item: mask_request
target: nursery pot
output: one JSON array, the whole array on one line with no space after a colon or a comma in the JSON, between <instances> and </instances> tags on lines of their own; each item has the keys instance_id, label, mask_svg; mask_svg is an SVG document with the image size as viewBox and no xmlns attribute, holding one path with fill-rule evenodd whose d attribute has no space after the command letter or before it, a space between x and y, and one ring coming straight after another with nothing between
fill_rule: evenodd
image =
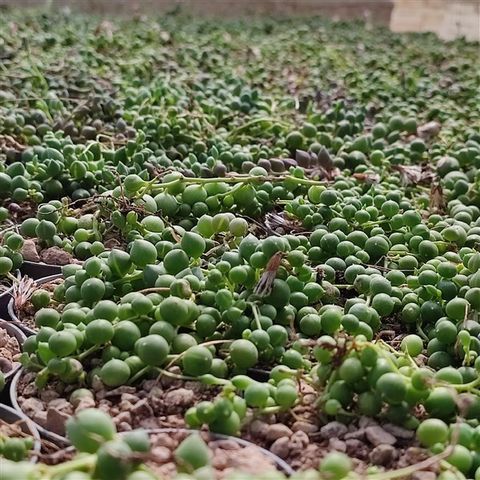
<instances>
[{"instance_id":1,"label":"nursery pot","mask_svg":"<svg viewBox=\"0 0 480 480\"><path fill-rule=\"evenodd\" d=\"M20 269L22 275L27 276L35 280L54 275L60 274L62 270L62 265L52 265L41 262L24 261Z\"/></svg>"},{"instance_id":2,"label":"nursery pot","mask_svg":"<svg viewBox=\"0 0 480 480\"><path fill-rule=\"evenodd\" d=\"M0 419L7 423L11 424L17 422L24 433L34 438L34 445L31 453L30 460L32 463L36 463L41 449L41 438L38 430L34 422L30 420L27 416L13 408L2 404L0 404Z\"/></svg>"},{"instance_id":3,"label":"nursery pot","mask_svg":"<svg viewBox=\"0 0 480 480\"><path fill-rule=\"evenodd\" d=\"M0 328L6 330L9 335L16 338L21 348L26 338L26 336L22 330L12 323L6 320L0 319ZM20 363L19 363L11 369L11 370L4 374L6 381L9 381L18 371L21 367Z\"/></svg>"},{"instance_id":4,"label":"nursery pot","mask_svg":"<svg viewBox=\"0 0 480 480\"><path fill-rule=\"evenodd\" d=\"M1 291L0 292L0 318L7 318L7 307L10 300L13 289L13 285ZM18 279L19 279L21 275L19 271L15 271L14 276Z\"/></svg>"},{"instance_id":5,"label":"nursery pot","mask_svg":"<svg viewBox=\"0 0 480 480\"><path fill-rule=\"evenodd\" d=\"M29 420L39 432L40 436L60 446L68 446L69 443L67 439L64 437L48 430L41 426L32 419L28 417L22 409L18 402L18 385L24 371L23 369L20 369L13 378L10 387L10 399L13 407L15 411L28 418Z\"/></svg>"},{"instance_id":6,"label":"nursery pot","mask_svg":"<svg viewBox=\"0 0 480 480\"><path fill-rule=\"evenodd\" d=\"M14 298L10 297L7 307L8 318L19 328L28 336L36 334L36 331L22 323L22 319L18 317L15 307L14 302ZM38 287L42 285L50 282L61 277L61 274L55 274L40 279L35 282Z\"/></svg>"}]
</instances>

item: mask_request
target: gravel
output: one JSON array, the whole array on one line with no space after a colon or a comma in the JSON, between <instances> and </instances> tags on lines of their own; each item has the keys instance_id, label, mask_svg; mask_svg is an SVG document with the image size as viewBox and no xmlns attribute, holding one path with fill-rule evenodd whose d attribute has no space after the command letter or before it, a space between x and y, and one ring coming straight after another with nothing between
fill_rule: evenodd
<instances>
[{"instance_id":1,"label":"gravel","mask_svg":"<svg viewBox=\"0 0 480 480\"><path fill-rule=\"evenodd\" d=\"M369 457L370 461L375 465L387 467L395 460L396 456L396 448L389 444L382 444L377 446L370 452Z\"/></svg>"},{"instance_id":2,"label":"gravel","mask_svg":"<svg viewBox=\"0 0 480 480\"><path fill-rule=\"evenodd\" d=\"M365 433L368 440L372 445L376 446L384 444L393 445L397 442L397 439L390 433L385 430L379 426L370 426L365 429Z\"/></svg>"},{"instance_id":3,"label":"gravel","mask_svg":"<svg viewBox=\"0 0 480 480\"><path fill-rule=\"evenodd\" d=\"M323 439L329 440L334 437L341 438L348 432L348 428L343 424L337 421L332 422L328 423L322 427L321 426L320 433Z\"/></svg>"}]
</instances>

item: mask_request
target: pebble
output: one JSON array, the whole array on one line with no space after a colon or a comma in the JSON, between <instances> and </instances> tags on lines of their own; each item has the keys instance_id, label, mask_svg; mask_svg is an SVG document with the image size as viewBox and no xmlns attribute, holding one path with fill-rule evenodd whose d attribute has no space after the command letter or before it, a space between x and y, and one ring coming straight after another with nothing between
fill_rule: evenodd
<instances>
[{"instance_id":1,"label":"pebble","mask_svg":"<svg viewBox=\"0 0 480 480\"><path fill-rule=\"evenodd\" d=\"M4 373L8 373L13 368L13 364L11 361L4 357L0 357L0 371Z\"/></svg>"},{"instance_id":2,"label":"pebble","mask_svg":"<svg viewBox=\"0 0 480 480\"><path fill-rule=\"evenodd\" d=\"M347 449L347 447L346 442L342 441L337 438L331 438L329 441L329 449L345 453Z\"/></svg>"},{"instance_id":3,"label":"pebble","mask_svg":"<svg viewBox=\"0 0 480 480\"><path fill-rule=\"evenodd\" d=\"M363 440L365 436L365 429L363 428L359 428L359 429L348 432L344 437L346 439L356 439Z\"/></svg>"},{"instance_id":4,"label":"pebble","mask_svg":"<svg viewBox=\"0 0 480 480\"><path fill-rule=\"evenodd\" d=\"M10 338L10 336L6 330L4 329L0 329L0 347L2 347L6 346Z\"/></svg>"},{"instance_id":5,"label":"pebble","mask_svg":"<svg viewBox=\"0 0 480 480\"><path fill-rule=\"evenodd\" d=\"M350 456L354 454L357 455L361 448L365 446L365 444L359 440L357 439L348 439L346 440L345 441L346 450Z\"/></svg>"},{"instance_id":6,"label":"pebble","mask_svg":"<svg viewBox=\"0 0 480 480\"><path fill-rule=\"evenodd\" d=\"M95 408L95 401L93 398L89 397L85 397L80 400L75 410L76 413L81 411L82 410L90 408Z\"/></svg>"},{"instance_id":7,"label":"pebble","mask_svg":"<svg viewBox=\"0 0 480 480\"><path fill-rule=\"evenodd\" d=\"M389 444L382 444L377 446L370 452L369 457L370 461L375 465L383 466L387 466L391 464L395 460L396 456L396 448Z\"/></svg>"},{"instance_id":8,"label":"pebble","mask_svg":"<svg viewBox=\"0 0 480 480\"><path fill-rule=\"evenodd\" d=\"M117 416L120 412L120 408L119 410L118 406L111 406L109 412L110 416L113 417Z\"/></svg>"},{"instance_id":9,"label":"pebble","mask_svg":"<svg viewBox=\"0 0 480 480\"><path fill-rule=\"evenodd\" d=\"M327 440L334 437L339 438L343 437L348 431L348 428L343 424L337 421L332 421L321 427L320 432L322 437Z\"/></svg>"},{"instance_id":10,"label":"pebble","mask_svg":"<svg viewBox=\"0 0 480 480\"><path fill-rule=\"evenodd\" d=\"M188 406L194 403L195 398L195 394L192 390L188 390L183 388L178 388L180 389L173 390L167 393L164 400L165 404L169 405L180 406Z\"/></svg>"},{"instance_id":11,"label":"pebble","mask_svg":"<svg viewBox=\"0 0 480 480\"><path fill-rule=\"evenodd\" d=\"M23 389L22 394L23 397L32 397L37 395L38 394L38 390L36 386L32 383L27 383ZM25 381L26 382L27 382L26 378Z\"/></svg>"},{"instance_id":12,"label":"pebble","mask_svg":"<svg viewBox=\"0 0 480 480\"><path fill-rule=\"evenodd\" d=\"M40 410L34 412L30 415L34 421L35 422L41 426L44 427L46 426L47 412L45 411Z\"/></svg>"},{"instance_id":13,"label":"pebble","mask_svg":"<svg viewBox=\"0 0 480 480\"><path fill-rule=\"evenodd\" d=\"M152 379L154 380L147 380L142 383L142 389L147 392L149 392L155 387L157 387L158 383L156 379Z\"/></svg>"},{"instance_id":14,"label":"pebble","mask_svg":"<svg viewBox=\"0 0 480 480\"><path fill-rule=\"evenodd\" d=\"M73 258L71 254L62 249L58 247L54 246L46 249L42 251L41 260L45 263L49 264L62 265L66 265L72 263Z\"/></svg>"},{"instance_id":15,"label":"pebble","mask_svg":"<svg viewBox=\"0 0 480 480\"><path fill-rule=\"evenodd\" d=\"M152 448L151 453L152 456L158 464L166 463L166 462L170 460L171 456L171 450L168 448L164 446L157 446Z\"/></svg>"},{"instance_id":16,"label":"pebble","mask_svg":"<svg viewBox=\"0 0 480 480\"><path fill-rule=\"evenodd\" d=\"M377 425L377 422L373 419L369 417L363 416L362 415L359 419L359 420L358 424L360 428L365 428L369 426L372 426Z\"/></svg>"},{"instance_id":17,"label":"pebble","mask_svg":"<svg viewBox=\"0 0 480 480\"><path fill-rule=\"evenodd\" d=\"M412 439L414 436L414 432L405 428L392 424L385 424L384 426L383 424L383 429L396 437L401 439L408 440Z\"/></svg>"},{"instance_id":18,"label":"pebble","mask_svg":"<svg viewBox=\"0 0 480 480\"><path fill-rule=\"evenodd\" d=\"M25 239L23 245L21 252L24 260L34 262L39 262L40 258L38 254L34 240L29 239Z\"/></svg>"},{"instance_id":19,"label":"pebble","mask_svg":"<svg viewBox=\"0 0 480 480\"><path fill-rule=\"evenodd\" d=\"M153 436L152 440L152 444L155 446L160 446L165 447L169 449L174 449L176 445L176 441L173 437L166 433L160 433L158 434Z\"/></svg>"},{"instance_id":20,"label":"pebble","mask_svg":"<svg viewBox=\"0 0 480 480\"><path fill-rule=\"evenodd\" d=\"M54 390L50 389L44 389L46 390L41 390L39 393L39 397L43 402L47 402L47 403L53 400L54 399L59 398L59 393Z\"/></svg>"},{"instance_id":21,"label":"pebble","mask_svg":"<svg viewBox=\"0 0 480 480\"><path fill-rule=\"evenodd\" d=\"M386 431L380 426L376 425L377 426L370 426L365 429L365 433L367 438L372 445L376 446L384 444L393 445L396 443L397 439L393 435Z\"/></svg>"},{"instance_id":22,"label":"pebble","mask_svg":"<svg viewBox=\"0 0 480 480\"><path fill-rule=\"evenodd\" d=\"M294 432L298 431L302 431L308 434L316 433L318 430L318 426L314 424L308 422L302 421L296 421L292 426L292 431Z\"/></svg>"},{"instance_id":23,"label":"pebble","mask_svg":"<svg viewBox=\"0 0 480 480\"><path fill-rule=\"evenodd\" d=\"M184 420L183 415L169 415L165 417L165 424L172 428L184 428Z\"/></svg>"},{"instance_id":24,"label":"pebble","mask_svg":"<svg viewBox=\"0 0 480 480\"><path fill-rule=\"evenodd\" d=\"M122 423L127 423L131 424L132 422L132 417L130 413L125 411L123 412L121 412L113 418L114 421L116 425L120 425Z\"/></svg>"},{"instance_id":25,"label":"pebble","mask_svg":"<svg viewBox=\"0 0 480 480\"><path fill-rule=\"evenodd\" d=\"M278 439L271 445L270 450L272 453L284 459L287 458L290 450L290 439L287 437L282 437Z\"/></svg>"},{"instance_id":26,"label":"pebble","mask_svg":"<svg viewBox=\"0 0 480 480\"><path fill-rule=\"evenodd\" d=\"M121 411L131 411L133 407L133 404L127 401L123 401L123 400L119 403L119 407Z\"/></svg>"},{"instance_id":27,"label":"pebble","mask_svg":"<svg viewBox=\"0 0 480 480\"><path fill-rule=\"evenodd\" d=\"M305 405L310 405L316 402L318 398L317 395L313 394L307 394L302 397L302 403Z\"/></svg>"},{"instance_id":28,"label":"pebble","mask_svg":"<svg viewBox=\"0 0 480 480\"><path fill-rule=\"evenodd\" d=\"M71 414L72 412L72 405L66 399L62 398L53 398L48 404L49 409L53 409Z\"/></svg>"},{"instance_id":29,"label":"pebble","mask_svg":"<svg viewBox=\"0 0 480 480\"><path fill-rule=\"evenodd\" d=\"M134 416L145 417L151 416L153 415L153 411L151 407L148 403L148 399L142 399L135 404L131 410L131 412Z\"/></svg>"},{"instance_id":30,"label":"pebble","mask_svg":"<svg viewBox=\"0 0 480 480\"><path fill-rule=\"evenodd\" d=\"M214 449L219 448L223 450L228 450L230 451L235 450L239 450L240 446L236 441L232 440L217 440L219 441L210 442L209 444L210 448Z\"/></svg>"},{"instance_id":31,"label":"pebble","mask_svg":"<svg viewBox=\"0 0 480 480\"><path fill-rule=\"evenodd\" d=\"M139 400L138 396L130 393L123 393L121 396L121 402L125 401L126 402L130 402L128 403L134 404Z\"/></svg>"},{"instance_id":32,"label":"pebble","mask_svg":"<svg viewBox=\"0 0 480 480\"><path fill-rule=\"evenodd\" d=\"M298 432L293 433L290 439L291 444L292 448L297 448L304 449L310 442L310 440L308 436L305 432L301 431L296 431Z\"/></svg>"},{"instance_id":33,"label":"pebble","mask_svg":"<svg viewBox=\"0 0 480 480\"><path fill-rule=\"evenodd\" d=\"M110 390L105 394L105 398L115 397L116 396L120 396L125 393L128 393L133 394L136 392L136 388L130 386L124 385L111 390Z\"/></svg>"},{"instance_id":34,"label":"pebble","mask_svg":"<svg viewBox=\"0 0 480 480\"><path fill-rule=\"evenodd\" d=\"M103 390L104 388L104 386L100 379L96 376L94 376L92 382L92 388L95 392L99 392Z\"/></svg>"},{"instance_id":35,"label":"pebble","mask_svg":"<svg viewBox=\"0 0 480 480\"><path fill-rule=\"evenodd\" d=\"M21 405L22 409L27 415L27 416L31 416L33 413L44 410L44 405L41 401L37 399L32 397L33 398L28 398L23 401Z\"/></svg>"},{"instance_id":36,"label":"pebble","mask_svg":"<svg viewBox=\"0 0 480 480\"><path fill-rule=\"evenodd\" d=\"M290 437L293 433L291 429L284 424L276 423L277 424L268 425L266 429L265 438L269 441L274 441L282 437Z\"/></svg>"},{"instance_id":37,"label":"pebble","mask_svg":"<svg viewBox=\"0 0 480 480\"><path fill-rule=\"evenodd\" d=\"M71 415L62 411L60 411L55 408L50 407L47 411L45 424L45 428L59 435L65 435L65 424L67 420L71 417Z\"/></svg>"},{"instance_id":38,"label":"pebble","mask_svg":"<svg viewBox=\"0 0 480 480\"><path fill-rule=\"evenodd\" d=\"M263 436L268 426L266 423L260 420L256 419L257 420L252 421L250 425L250 432L251 432L253 436Z\"/></svg>"},{"instance_id":39,"label":"pebble","mask_svg":"<svg viewBox=\"0 0 480 480\"><path fill-rule=\"evenodd\" d=\"M118 424L118 430L124 432L128 431L132 431L133 429L132 425L130 423L124 422L120 422L122 423Z\"/></svg>"},{"instance_id":40,"label":"pebble","mask_svg":"<svg viewBox=\"0 0 480 480\"><path fill-rule=\"evenodd\" d=\"M147 418L140 420L139 425L139 427L146 429L155 429L159 428L159 424L156 418L152 417L148 418Z\"/></svg>"},{"instance_id":41,"label":"pebble","mask_svg":"<svg viewBox=\"0 0 480 480\"><path fill-rule=\"evenodd\" d=\"M414 472L411 476L411 480L436 480L437 476L438 475L434 472L428 471L417 471L419 472Z\"/></svg>"}]
</instances>

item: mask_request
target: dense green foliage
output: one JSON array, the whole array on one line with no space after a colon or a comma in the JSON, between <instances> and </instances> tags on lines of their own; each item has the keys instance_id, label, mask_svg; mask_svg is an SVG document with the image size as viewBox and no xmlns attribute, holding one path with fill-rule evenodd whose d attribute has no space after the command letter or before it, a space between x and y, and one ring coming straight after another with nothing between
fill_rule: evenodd
<instances>
[{"instance_id":1,"label":"dense green foliage","mask_svg":"<svg viewBox=\"0 0 480 480\"><path fill-rule=\"evenodd\" d=\"M33 239L39 251L56 246L71 255L72 263L62 267L64 281L51 292L39 288L31 297L38 332L24 343L23 366L37 372L36 383L41 389L55 378L83 389L100 380L107 388L137 384L162 374L221 387L217 398L192 405L185 417L188 426L239 436L252 416L288 412L302 401L301 382L315 386L320 421L335 419L348 423L363 415L414 430L421 445L439 456L439 479L480 477L480 252L480 82L477 70L478 46L460 40L446 44L431 35L395 35L383 29L315 20L262 20L247 22L189 21L171 17L110 22L61 14L9 17L0 30L0 146L0 217L5 227L0 252L0 274L15 282L12 272L22 264L22 246ZM73 421L67 430L75 447L98 457L93 478L135 479L132 463L114 463L111 453L128 454L129 446L117 440L111 427L98 422L93 441ZM331 453L320 466L321 478L346 478L354 467L346 455ZM179 458L200 469L206 453L193 441L178 452ZM268 383L250 378L252 367L269 371ZM383 334L393 330L393 340Z\"/></svg>"}]
</instances>

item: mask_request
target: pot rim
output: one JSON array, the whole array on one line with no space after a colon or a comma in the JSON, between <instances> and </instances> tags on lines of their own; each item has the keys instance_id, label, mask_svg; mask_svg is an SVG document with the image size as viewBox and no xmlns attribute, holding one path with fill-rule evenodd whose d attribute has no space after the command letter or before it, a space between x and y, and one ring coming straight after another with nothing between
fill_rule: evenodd
<instances>
[{"instance_id":1,"label":"pot rim","mask_svg":"<svg viewBox=\"0 0 480 480\"><path fill-rule=\"evenodd\" d=\"M25 265L37 265L55 268L60 268L60 269L65 265L55 264L49 264L41 261L37 262L28 260L24 260L22 264L22 266Z\"/></svg>"},{"instance_id":2,"label":"pot rim","mask_svg":"<svg viewBox=\"0 0 480 480\"><path fill-rule=\"evenodd\" d=\"M0 416L5 412L11 416L17 417L17 419L22 421L28 431L25 432L33 437L34 441L34 445L32 449L33 454L30 458L30 463L36 463L38 460L38 456L41 451L41 439L39 431L35 422L32 420L25 414L23 412L16 409L8 406L4 404L0 404Z\"/></svg>"},{"instance_id":3,"label":"pot rim","mask_svg":"<svg viewBox=\"0 0 480 480\"><path fill-rule=\"evenodd\" d=\"M17 340L20 346L22 346L27 337L25 333L17 326L13 323L7 320L0 319L0 328L5 329L10 336L14 336ZM9 381L18 371L21 367L21 363L17 362L18 364L8 372L4 374L6 381Z\"/></svg>"},{"instance_id":4,"label":"pot rim","mask_svg":"<svg viewBox=\"0 0 480 480\"><path fill-rule=\"evenodd\" d=\"M15 298L11 297L7 305L7 312L11 322L14 325L24 332L27 336L34 335L38 332L29 327L24 325L17 315L14 305L14 299ZM61 273L43 277L39 279L35 280L35 285L39 286L61 277L63 277Z\"/></svg>"},{"instance_id":5,"label":"pot rim","mask_svg":"<svg viewBox=\"0 0 480 480\"><path fill-rule=\"evenodd\" d=\"M0 290L0 299L7 298L5 297L11 296L11 292L13 291L13 283L11 286L2 290ZM18 279L22 278L21 277L21 273L19 269L17 269L16 271L15 269L14 276Z\"/></svg>"},{"instance_id":6,"label":"pot rim","mask_svg":"<svg viewBox=\"0 0 480 480\"><path fill-rule=\"evenodd\" d=\"M29 417L25 413L18 402L18 386L21 376L25 371L22 367L15 375L10 385L10 398L12 405L15 410L23 415L29 419L33 424L36 428L41 436L56 443L61 446L68 446L69 444L68 439L49 430L43 427Z\"/></svg>"}]
</instances>

